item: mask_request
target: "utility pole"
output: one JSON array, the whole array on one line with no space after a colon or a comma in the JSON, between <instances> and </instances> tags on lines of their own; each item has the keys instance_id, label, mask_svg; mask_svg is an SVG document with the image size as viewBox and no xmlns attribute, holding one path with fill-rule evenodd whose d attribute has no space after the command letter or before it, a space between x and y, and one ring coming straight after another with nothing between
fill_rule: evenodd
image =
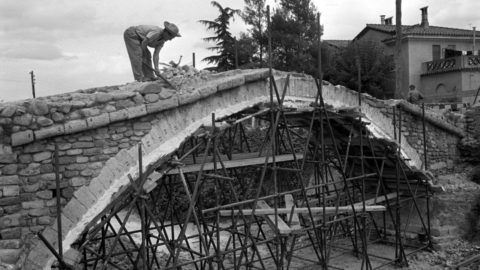
<instances>
[{"instance_id":1,"label":"utility pole","mask_svg":"<svg viewBox=\"0 0 480 270\"><path fill-rule=\"evenodd\" d=\"M396 79L395 87L396 85L395 92L395 98L400 98L401 96L401 92L403 87L402 82L402 69L400 61L401 53L401 49L402 27L401 18L402 14L401 9L402 1L400 0L396 0L396 32L395 55L395 81Z\"/></svg>"},{"instance_id":2,"label":"utility pole","mask_svg":"<svg viewBox=\"0 0 480 270\"><path fill-rule=\"evenodd\" d=\"M36 98L35 89L35 76L33 71L34 70L30 71L31 78L32 92L33 98Z\"/></svg>"},{"instance_id":3,"label":"utility pole","mask_svg":"<svg viewBox=\"0 0 480 270\"><path fill-rule=\"evenodd\" d=\"M194 69L196 65L195 60L195 52L192 53L192 60Z\"/></svg>"}]
</instances>

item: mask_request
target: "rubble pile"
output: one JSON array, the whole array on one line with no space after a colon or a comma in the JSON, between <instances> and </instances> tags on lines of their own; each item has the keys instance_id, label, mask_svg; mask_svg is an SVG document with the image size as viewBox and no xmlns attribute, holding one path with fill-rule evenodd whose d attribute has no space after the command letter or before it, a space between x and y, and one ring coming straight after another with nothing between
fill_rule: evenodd
<instances>
[{"instance_id":1,"label":"rubble pile","mask_svg":"<svg viewBox=\"0 0 480 270\"><path fill-rule=\"evenodd\" d=\"M192 88L192 86L197 84L202 81L207 81L213 72L206 70L199 70L192 66L184 65L182 66L167 66L162 69L162 75L168 80L176 87L179 89L185 89Z\"/></svg>"}]
</instances>

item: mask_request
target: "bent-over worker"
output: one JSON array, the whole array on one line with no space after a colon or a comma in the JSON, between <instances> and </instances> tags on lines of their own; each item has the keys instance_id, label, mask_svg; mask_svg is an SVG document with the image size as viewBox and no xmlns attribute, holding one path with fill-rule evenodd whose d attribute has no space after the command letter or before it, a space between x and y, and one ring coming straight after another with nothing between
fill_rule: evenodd
<instances>
[{"instance_id":1,"label":"bent-over worker","mask_svg":"<svg viewBox=\"0 0 480 270\"><path fill-rule=\"evenodd\" d=\"M134 77L135 80L140 81L147 81L156 79L153 73L151 54L148 47L154 48L153 60L155 72L159 72L158 64L159 60L159 53L165 42L180 36L178 27L174 24L165 21L163 29L157 26L147 25L132 26L125 30L124 34L124 38L131 64Z\"/></svg>"}]
</instances>

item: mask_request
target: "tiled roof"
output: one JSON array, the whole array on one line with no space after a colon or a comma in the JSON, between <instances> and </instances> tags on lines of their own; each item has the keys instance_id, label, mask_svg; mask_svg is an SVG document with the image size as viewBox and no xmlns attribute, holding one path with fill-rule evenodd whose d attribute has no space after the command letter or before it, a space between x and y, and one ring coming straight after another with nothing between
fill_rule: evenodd
<instances>
[{"instance_id":1,"label":"tiled roof","mask_svg":"<svg viewBox=\"0 0 480 270\"><path fill-rule=\"evenodd\" d=\"M443 27L436 26L432 26L424 27L419 24L414 25L402 25L402 31L403 35L409 35L432 36L445 36L468 37L473 37L473 30ZM367 24L367 28L374 29L383 32L389 33L393 35L395 34L396 26L394 25L371 24ZM476 36L480 37L480 31L476 31Z\"/></svg>"},{"instance_id":2,"label":"tiled roof","mask_svg":"<svg viewBox=\"0 0 480 270\"><path fill-rule=\"evenodd\" d=\"M327 43L332 46L339 48L343 48L347 47L351 40L324 40L325 43Z\"/></svg>"}]
</instances>

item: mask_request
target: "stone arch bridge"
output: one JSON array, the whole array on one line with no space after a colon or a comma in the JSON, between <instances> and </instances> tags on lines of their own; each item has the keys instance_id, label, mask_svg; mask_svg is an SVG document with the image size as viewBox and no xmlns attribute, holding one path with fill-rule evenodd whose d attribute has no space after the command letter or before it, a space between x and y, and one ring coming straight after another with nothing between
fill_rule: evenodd
<instances>
[{"instance_id":1,"label":"stone arch bridge","mask_svg":"<svg viewBox=\"0 0 480 270\"><path fill-rule=\"evenodd\" d=\"M54 246L58 242L56 230L56 196L62 196L63 247L68 255L70 246L93 217L99 214L108 202L115 198L115 193L130 184L127 175L138 175L138 144L142 145L144 159L143 167L165 160L189 136L203 125L209 125L213 112L216 118L222 118L269 101L269 71L265 69L253 70L237 70L195 78L182 85L181 90L177 91L168 88L160 82L132 83L120 86L98 88L34 99L0 104L0 262L13 264L18 260L25 264L25 269L46 269L54 260L53 256L37 238L31 236L40 231ZM395 137L394 132L393 114L394 108L403 112L401 148L403 156L412 168L422 169L424 165L421 108L398 100L382 101L362 94L361 112L370 130L375 136L391 140ZM426 112L428 169L438 168L455 161L458 140L464 135L462 130L432 112ZM312 102L317 93L315 82L310 76L273 71L279 90L285 86L287 75L290 76L285 101L291 107ZM335 111L358 107L358 94L341 86L335 86L323 81L323 99ZM55 143L59 151L58 163L61 180L61 194L56 194L53 160Z\"/></svg>"}]
</instances>

